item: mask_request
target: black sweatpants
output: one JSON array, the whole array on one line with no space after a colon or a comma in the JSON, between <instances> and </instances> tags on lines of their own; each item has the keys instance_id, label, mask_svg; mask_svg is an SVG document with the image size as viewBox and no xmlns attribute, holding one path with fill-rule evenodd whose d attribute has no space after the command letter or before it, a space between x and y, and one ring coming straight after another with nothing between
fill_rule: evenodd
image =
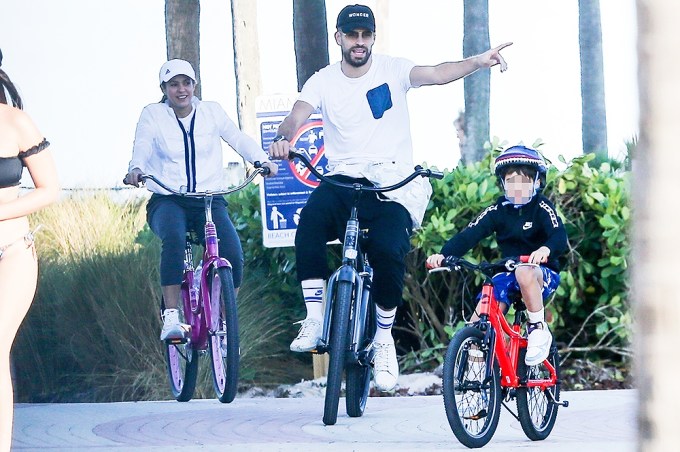
<instances>
[{"instance_id":1,"label":"black sweatpants","mask_svg":"<svg viewBox=\"0 0 680 452\"><path fill-rule=\"evenodd\" d=\"M405 257L410 248L410 237L412 230L412 221L407 210L398 203L379 199L376 193L364 192L361 196L358 208L358 216L360 228L369 230L365 248L374 271L372 294L374 301L384 309L391 309L401 305L403 284L405 272ZM312 193L301 213L295 241L297 273L299 282L309 279L328 279L331 273L327 260L326 242L338 239L343 240L346 223L349 217L354 195L352 190L333 186L322 182ZM351 183L357 180L344 176L332 176L335 180ZM366 179L361 179L364 183L368 183Z\"/></svg>"},{"instance_id":2,"label":"black sweatpants","mask_svg":"<svg viewBox=\"0 0 680 452\"><path fill-rule=\"evenodd\" d=\"M196 231L200 240L204 241L205 211L203 198L186 198L174 195L165 195L153 194L147 205L147 221L151 229L162 241L162 247L160 263L161 286L181 284L183 273L184 252L186 241L186 234L187 230ZM212 202L212 216L217 230L219 255L231 262L233 279L235 288L241 287L244 257L239 237L227 213L227 201L222 197L215 197Z\"/></svg>"}]
</instances>

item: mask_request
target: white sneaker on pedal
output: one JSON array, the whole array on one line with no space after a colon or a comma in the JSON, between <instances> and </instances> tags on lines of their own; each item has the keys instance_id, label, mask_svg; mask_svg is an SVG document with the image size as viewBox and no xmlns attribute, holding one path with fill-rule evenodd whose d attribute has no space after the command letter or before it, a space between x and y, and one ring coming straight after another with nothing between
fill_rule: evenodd
<instances>
[{"instance_id":1,"label":"white sneaker on pedal","mask_svg":"<svg viewBox=\"0 0 680 452\"><path fill-rule=\"evenodd\" d=\"M552 341L552 336L545 322L540 322L536 323L530 323L527 325L528 335L528 342L525 360L525 364L529 366L537 365L543 362L548 357Z\"/></svg>"},{"instance_id":2,"label":"white sneaker on pedal","mask_svg":"<svg viewBox=\"0 0 680 452\"><path fill-rule=\"evenodd\" d=\"M307 352L315 349L320 341L323 331L323 326L321 321L313 318L309 318L297 323L301 323L301 327L297 336L290 345L290 350L296 352Z\"/></svg>"},{"instance_id":3,"label":"white sneaker on pedal","mask_svg":"<svg viewBox=\"0 0 680 452\"><path fill-rule=\"evenodd\" d=\"M186 337L190 330L190 326L179 321L179 313L177 309L165 309L163 313L163 325L160 337L160 340L177 339L181 339Z\"/></svg>"},{"instance_id":4,"label":"white sneaker on pedal","mask_svg":"<svg viewBox=\"0 0 680 452\"><path fill-rule=\"evenodd\" d=\"M373 342L373 348L375 352L373 360L374 370L374 381L376 389L383 392L392 390L396 386L399 375L399 370L395 347L394 343L385 343Z\"/></svg>"}]
</instances>

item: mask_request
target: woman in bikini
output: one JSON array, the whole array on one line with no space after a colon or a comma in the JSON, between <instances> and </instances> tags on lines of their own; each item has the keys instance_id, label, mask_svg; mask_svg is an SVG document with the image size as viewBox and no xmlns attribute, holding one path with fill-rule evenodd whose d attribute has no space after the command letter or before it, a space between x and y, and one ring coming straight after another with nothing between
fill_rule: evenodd
<instances>
[{"instance_id":1,"label":"woman in bikini","mask_svg":"<svg viewBox=\"0 0 680 452\"><path fill-rule=\"evenodd\" d=\"M22 111L22 101L14 85L2 68L2 54L0 51L0 452L10 451L13 416L13 392L10 371L10 350L18 329L32 302L37 284L37 259L27 216L53 202L59 194L59 186L54 163L49 148L49 144L26 113ZM35 188L25 195L19 197L19 186L24 167L27 168Z\"/></svg>"}]
</instances>

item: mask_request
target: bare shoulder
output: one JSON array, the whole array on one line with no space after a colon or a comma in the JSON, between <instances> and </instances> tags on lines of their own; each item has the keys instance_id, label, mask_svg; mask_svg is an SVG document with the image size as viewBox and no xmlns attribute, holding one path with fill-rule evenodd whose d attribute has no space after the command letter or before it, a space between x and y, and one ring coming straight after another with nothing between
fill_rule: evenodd
<instances>
[{"instance_id":1,"label":"bare shoulder","mask_svg":"<svg viewBox=\"0 0 680 452\"><path fill-rule=\"evenodd\" d=\"M17 143L20 151L25 150L40 143L44 138L29 114L22 110L12 107L6 106L3 110L7 110L4 113L3 122L15 131Z\"/></svg>"}]
</instances>

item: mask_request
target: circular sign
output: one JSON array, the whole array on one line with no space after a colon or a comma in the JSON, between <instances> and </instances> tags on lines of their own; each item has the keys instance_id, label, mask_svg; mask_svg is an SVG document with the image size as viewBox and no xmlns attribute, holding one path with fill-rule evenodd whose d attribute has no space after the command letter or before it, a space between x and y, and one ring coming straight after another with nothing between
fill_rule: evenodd
<instances>
[{"instance_id":1,"label":"circular sign","mask_svg":"<svg viewBox=\"0 0 680 452\"><path fill-rule=\"evenodd\" d=\"M323 132L322 120L315 120L305 123L298 131L291 142L291 144L297 152L306 156L314 166L321 174L325 174L327 170L327 160L324 155ZM314 188L319 185L319 181L317 177L312 174L310 170L299 161L293 160L289 162L291 171L295 178L305 185Z\"/></svg>"}]
</instances>

